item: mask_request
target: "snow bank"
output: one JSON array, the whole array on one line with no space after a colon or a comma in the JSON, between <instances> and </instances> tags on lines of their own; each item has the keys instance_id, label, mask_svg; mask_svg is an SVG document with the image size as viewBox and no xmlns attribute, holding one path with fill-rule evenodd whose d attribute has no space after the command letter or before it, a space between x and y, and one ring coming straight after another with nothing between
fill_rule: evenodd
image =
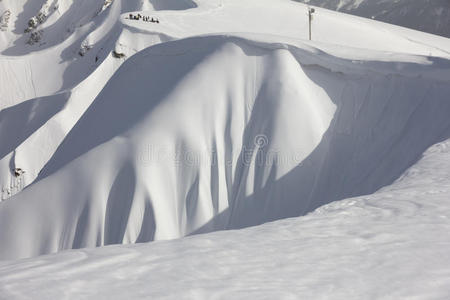
<instances>
[{"instance_id":1,"label":"snow bank","mask_svg":"<svg viewBox=\"0 0 450 300\"><path fill-rule=\"evenodd\" d=\"M30 294L35 299L57 299L62 297L94 299L231 299L317 299L322 298L345 299L387 298L391 299L446 299L449 290L450 204L450 139L430 148L419 162L407 171L398 182L373 195L339 201L323 207L304 217L287 219L247 229L219 232L170 241L136 245L106 247L71 251L22 261L0 263L0 294L8 299L28 299Z\"/></svg>"},{"instance_id":2,"label":"snow bank","mask_svg":"<svg viewBox=\"0 0 450 300\"><path fill-rule=\"evenodd\" d=\"M74 127L43 170L37 182L0 206L0 258L7 259L33 256L65 249L175 238L194 233L250 226L277 219L301 215L332 201L369 193L391 183L416 161L426 148L449 135L450 86L445 78L435 74L448 74L448 60L428 58L418 63L393 63L348 60L334 57L313 48L266 42L228 36L212 36L165 43L145 50L126 61Z\"/></svg>"}]
</instances>

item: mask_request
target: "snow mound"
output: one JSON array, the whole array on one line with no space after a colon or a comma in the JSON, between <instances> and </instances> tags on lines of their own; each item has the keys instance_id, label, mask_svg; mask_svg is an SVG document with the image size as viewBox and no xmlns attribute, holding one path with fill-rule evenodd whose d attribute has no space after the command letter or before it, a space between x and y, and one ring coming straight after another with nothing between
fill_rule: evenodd
<instances>
[{"instance_id":1,"label":"snow mound","mask_svg":"<svg viewBox=\"0 0 450 300\"><path fill-rule=\"evenodd\" d=\"M416 161L426 148L440 140L450 136L449 103L449 63L446 59L417 57L410 62L357 61L338 58L301 44L271 43L269 37L208 36L166 43L149 48L128 59L112 78L64 140L39 176L37 182L0 206L0 258L5 259L34 256L66 249L175 238L195 233L250 226L277 219L302 215L332 201L369 193L391 183Z\"/></svg>"},{"instance_id":2,"label":"snow mound","mask_svg":"<svg viewBox=\"0 0 450 300\"><path fill-rule=\"evenodd\" d=\"M304 217L287 219L242 230L218 232L165 242L75 250L27 260L0 263L0 294L8 299L29 299L29 294L38 299L57 299L64 295L74 298L117 299L231 299L322 299L326 298L341 299L388 298L403 299L446 299L448 294L450 249L449 223L450 215L450 140L430 147L419 162L407 171L400 180L373 195L339 201L323 207Z\"/></svg>"},{"instance_id":3,"label":"snow mound","mask_svg":"<svg viewBox=\"0 0 450 300\"><path fill-rule=\"evenodd\" d=\"M49 96L34 98L6 108L0 111L0 140L4 141L0 146L0 185L2 189L0 195L0 201L7 199L19 192L34 181L44 166L52 156L67 134L100 92L118 67L123 63L124 59L117 59L110 52L102 51L103 61L86 79L71 89ZM156 44L162 41L160 35L142 35L123 28L113 41L116 45L112 44L107 47L113 47L128 57L150 44ZM20 178L15 177L14 168L20 168L26 171ZM25 78L18 76L7 76L6 85L11 82L10 78ZM132 42L135 46L131 48L125 45ZM17 61L10 66L18 66Z\"/></svg>"}]
</instances>

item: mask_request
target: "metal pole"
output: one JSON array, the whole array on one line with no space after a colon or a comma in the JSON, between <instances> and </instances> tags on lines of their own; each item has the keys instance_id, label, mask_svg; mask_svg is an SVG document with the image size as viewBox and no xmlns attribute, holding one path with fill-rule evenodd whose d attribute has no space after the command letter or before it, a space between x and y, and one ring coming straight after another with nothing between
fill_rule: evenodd
<instances>
[{"instance_id":1,"label":"metal pole","mask_svg":"<svg viewBox=\"0 0 450 300\"><path fill-rule=\"evenodd\" d=\"M310 10L308 14L309 18L309 39L310 41L312 37L310 36L312 35L311 28L311 14Z\"/></svg>"},{"instance_id":2,"label":"metal pole","mask_svg":"<svg viewBox=\"0 0 450 300\"><path fill-rule=\"evenodd\" d=\"M308 10L309 26L309 40L312 40L312 24L313 14L315 11L315 9L313 8L309 8L308 6Z\"/></svg>"}]
</instances>

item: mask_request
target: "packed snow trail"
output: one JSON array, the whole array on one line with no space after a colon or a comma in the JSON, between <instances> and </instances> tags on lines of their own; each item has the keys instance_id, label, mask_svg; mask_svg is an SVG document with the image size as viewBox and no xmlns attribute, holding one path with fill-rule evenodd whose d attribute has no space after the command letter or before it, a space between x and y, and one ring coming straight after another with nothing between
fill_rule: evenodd
<instances>
[{"instance_id":1,"label":"packed snow trail","mask_svg":"<svg viewBox=\"0 0 450 300\"><path fill-rule=\"evenodd\" d=\"M449 65L446 59L411 57L409 62L357 61L338 58L301 44L272 43L270 36L237 37L227 36L210 36L165 43L144 50L124 63L67 136L32 186L0 205L0 258L7 259L40 255L65 249L176 238L194 233L250 226L277 219L302 215L324 204L349 197L372 193L395 180L431 145L450 135Z\"/></svg>"},{"instance_id":2,"label":"packed snow trail","mask_svg":"<svg viewBox=\"0 0 450 300\"><path fill-rule=\"evenodd\" d=\"M11 299L47 299L75 298L80 299L249 299L324 299L446 299L450 291L450 220L450 139L430 148L419 162L409 169L397 182L372 195L336 202L323 207L304 217L288 219L241 230L218 232L176 240L134 245L112 246L94 249L75 250L31 259L0 263L0 298Z\"/></svg>"}]
</instances>

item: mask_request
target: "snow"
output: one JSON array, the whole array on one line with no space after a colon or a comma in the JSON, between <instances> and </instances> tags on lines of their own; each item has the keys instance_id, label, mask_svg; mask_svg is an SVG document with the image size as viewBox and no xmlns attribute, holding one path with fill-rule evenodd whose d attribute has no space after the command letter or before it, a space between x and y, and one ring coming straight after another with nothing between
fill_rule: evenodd
<instances>
[{"instance_id":1,"label":"snow","mask_svg":"<svg viewBox=\"0 0 450 300\"><path fill-rule=\"evenodd\" d=\"M420 161L411 168L395 183L372 195L344 200L327 205L304 217L288 219L240 230L218 232L169 241L68 251L58 254L11 262L0 263L0 293L4 299L29 299L30 294L35 299L57 299L65 297L81 299L138 299L142 298L161 299L274 299L332 298L337 299L446 299L449 294L450 271L448 267L450 240L448 233L450 229L450 183L450 139L429 148Z\"/></svg>"},{"instance_id":2,"label":"snow","mask_svg":"<svg viewBox=\"0 0 450 300\"><path fill-rule=\"evenodd\" d=\"M313 19L313 40L308 42L307 6L292 0L182 0L48 1L4 0L0 2L0 15L10 10L8 26L0 25L0 234L0 299L44 298L161 298L328 298L445 298L450 293L448 263L448 197L450 153L450 39L380 22L318 8ZM389 16L399 25L417 11L418 3L393 1L402 8ZM365 1L340 2L339 7L357 14ZM42 39L33 45L25 43L33 32L42 32ZM159 23L129 19L130 14L157 18ZM434 1L433 8L442 8L440 15L445 15L445 5ZM29 30L28 19L38 20Z\"/></svg>"},{"instance_id":3,"label":"snow","mask_svg":"<svg viewBox=\"0 0 450 300\"><path fill-rule=\"evenodd\" d=\"M143 48L135 47L132 42L117 39L124 28L131 27L134 33L141 30L146 35L144 48L156 43L148 40L153 35L164 35L173 38L180 38L205 34L231 32L249 32L287 36L294 38L307 38L307 18L302 19L306 12L306 6L289 0L247 0L245 6L236 0L182 1L114 1L106 10L101 10L105 0L85 1L80 5L71 5L72 1L66 0L59 0L57 7L36 30L43 30L43 42L30 46L25 43L31 33L23 34L29 19L38 14L41 8L49 5L50 1L28 1L26 5L24 0L3 0L0 4L0 11L8 9L12 12L10 23L16 26L0 34L0 52L0 74L15 74L17 68L15 64L11 66L10 61L13 59L22 65L21 69L30 74L33 81L23 82L14 80L24 76L2 80L1 92L6 99L0 105L1 109L35 97L47 96L73 87L85 79L105 58L111 50L112 44L130 44L134 54ZM340 14L325 10L318 10L314 20L313 38L316 42L395 52L406 52L414 54L448 56L449 40L381 23L374 25L373 21ZM162 20L158 25L126 19L130 11L140 11ZM83 58L77 55L84 46L90 49ZM52 74L52 80L48 80L43 74ZM330 28L336 28L332 35L328 32ZM129 39L133 40L134 34L129 34ZM159 9L167 9L154 11L154 5ZM254 7L258 9L256 18ZM100 60L95 63L96 55Z\"/></svg>"},{"instance_id":4,"label":"snow","mask_svg":"<svg viewBox=\"0 0 450 300\"><path fill-rule=\"evenodd\" d=\"M251 226L278 219L302 215L324 204L354 196L372 193L393 181L420 156L426 148L449 135L450 121L448 117L450 86L445 78L450 78L446 60L433 58L411 63L389 63L341 59L305 46L299 40L297 46L285 43L268 43L269 37L206 36L165 43L141 51L122 65L64 139L31 186L0 206L0 238L4 245L0 250L0 257L7 259L35 256L66 249L176 238L194 233ZM35 142L15 151L15 166L29 170L27 160L33 157ZM44 131L42 138L52 145L55 137Z\"/></svg>"},{"instance_id":5,"label":"snow","mask_svg":"<svg viewBox=\"0 0 450 300\"><path fill-rule=\"evenodd\" d=\"M20 19L14 20L17 28L8 34L18 33L5 47L10 46L2 53L10 56L0 56L0 85L2 96L0 107L4 109L19 104L24 101L37 102L33 97L45 97L70 91L71 95L67 103L67 109L48 117L40 128L25 128L18 131L35 132L31 143L24 143L19 152L29 153L39 150L39 158L27 156L26 161L14 162L14 151L2 156L0 163L0 181L4 187L11 181L10 172L11 166L20 164L28 170L24 186L32 183L65 136L123 61L115 59L110 54L113 48L129 57L148 46L174 39L195 35L244 31L262 33L265 39L277 42L281 39L280 34L298 39L307 35L306 22L299 22L298 16L305 14L306 6L290 1L283 1L249 2L245 7L232 1L225 2L215 1L182 2L164 2L167 7L158 2L159 9L175 9L190 8L182 11L173 10L151 11L145 12L161 19L161 23L157 25L150 23L127 20L128 12L138 9L152 9L151 3L136 1L115 1L99 14L97 8L101 8L104 2L92 2L76 7L65 1L58 2L58 9L37 28L47 31L47 26L55 27L53 36L62 36L39 46L31 47L14 39L22 39L21 28L26 24L25 16L34 16L41 8L42 4L31 2L27 5L4 0L1 5L12 10ZM371 21L320 10L314 24L314 46L331 54L351 59L382 59L386 61L425 61L426 58L405 56L401 52L448 57L449 40L383 24L375 24ZM58 126L59 135L49 140L47 133L42 134L36 131L53 132L53 128L47 128L47 124L61 124L60 118L69 120ZM354 47L390 51L390 54L380 55L368 51L347 51L349 46ZM248 18L249 11L257 5L261 18ZM64 15L64 20L76 20L76 27L73 22L57 22L53 20L58 14ZM85 82L93 82L101 78L99 82L82 92L74 92L84 90ZM28 119L27 113L23 112L15 118ZM330 27L341 28L332 34L328 33ZM351 29L352 35L339 35ZM43 74L49 74L53 80L49 80ZM86 19L85 15L92 16L92 20ZM25 12L18 14L22 6ZM13 126L3 123L5 128ZM12 148L6 143L7 150ZM85 53L82 58L78 53Z\"/></svg>"},{"instance_id":6,"label":"snow","mask_svg":"<svg viewBox=\"0 0 450 300\"><path fill-rule=\"evenodd\" d=\"M450 37L450 2L446 0L417 0L413 1L409 0L294 0L303 3L360 16L414 29L439 35Z\"/></svg>"}]
</instances>

